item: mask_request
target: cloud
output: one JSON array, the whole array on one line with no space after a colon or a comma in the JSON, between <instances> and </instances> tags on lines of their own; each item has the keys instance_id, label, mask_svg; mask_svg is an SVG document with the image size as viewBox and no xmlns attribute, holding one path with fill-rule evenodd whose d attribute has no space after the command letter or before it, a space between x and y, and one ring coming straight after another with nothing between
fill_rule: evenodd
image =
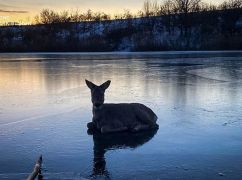
<instances>
[{"instance_id":1,"label":"cloud","mask_svg":"<svg viewBox=\"0 0 242 180\"><path fill-rule=\"evenodd\" d=\"M0 3L0 7L5 8L16 8L16 6L4 4Z\"/></svg>"},{"instance_id":2,"label":"cloud","mask_svg":"<svg viewBox=\"0 0 242 180\"><path fill-rule=\"evenodd\" d=\"M17 10L20 8L18 6L7 4L2 4L0 1L0 5L1 9L0 7L0 13L28 13L28 11L24 10Z\"/></svg>"},{"instance_id":3,"label":"cloud","mask_svg":"<svg viewBox=\"0 0 242 180\"><path fill-rule=\"evenodd\" d=\"M16 10L8 10L0 9L0 13L28 13L28 11Z\"/></svg>"}]
</instances>

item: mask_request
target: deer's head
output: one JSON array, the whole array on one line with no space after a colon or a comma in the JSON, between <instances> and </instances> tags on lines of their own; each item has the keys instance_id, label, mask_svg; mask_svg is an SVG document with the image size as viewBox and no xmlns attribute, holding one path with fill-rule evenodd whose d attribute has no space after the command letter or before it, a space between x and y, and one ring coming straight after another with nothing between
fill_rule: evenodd
<instances>
[{"instance_id":1,"label":"deer's head","mask_svg":"<svg viewBox=\"0 0 242 180\"><path fill-rule=\"evenodd\" d=\"M92 99L93 106L97 107L101 106L104 102L104 95L105 91L109 86L111 82L110 80L106 81L106 82L99 86L98 86L91 82L87 80L85 80L87 85L91 91L91 101Z\"/></svg>"}]
</instances>

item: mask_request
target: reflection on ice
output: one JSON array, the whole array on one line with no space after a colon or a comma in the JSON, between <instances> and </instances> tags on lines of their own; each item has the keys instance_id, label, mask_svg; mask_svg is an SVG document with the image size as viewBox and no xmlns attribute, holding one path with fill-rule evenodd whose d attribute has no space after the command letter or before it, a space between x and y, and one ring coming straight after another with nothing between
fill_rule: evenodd
<instances>
[{"instance_id":1,"label":"reflection on ice","mask_svg":"<svg viewBox=\"0 0 242 180\"><path fill-rule=\"evenodd\" d=\"M93 150L94 154L93 165L93 172L91 176L92 177L103 176L107 178L108 180L110 177L110 175L106 167L105 153L110 150L113 150L131 148L133 149L143 145L144 144L153 138L157 131L157 129L155 130L147 131L136 133L132 133L124 132L116 134L102 134L98 133L93 135L93 141L94 145Z\"/></svg>"}]
</instances>

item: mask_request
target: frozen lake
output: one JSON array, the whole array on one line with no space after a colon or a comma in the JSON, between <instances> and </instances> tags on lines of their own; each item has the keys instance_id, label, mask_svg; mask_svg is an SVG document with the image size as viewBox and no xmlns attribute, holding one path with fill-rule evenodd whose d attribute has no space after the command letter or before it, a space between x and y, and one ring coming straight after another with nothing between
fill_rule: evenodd
<instances>
[{"instance_id":1,"label":"frozen lake","mask_svg":"<svg viewBox=\"0 0 242 180\"><path fill-rule=\"evenodd\" d=\"M0 54L0 179L24 179L32 170L35 162L41 153L43 156L43 175L45 179L101 178L120 179L137 179L141 180L166 179L242 179L242 52L162 52L160 53L93 53L25 54ZM85 78L99 84L109 79L113 82L106 92L106 102L140 102L150 107L158 116L158 123L160 127L158 131L139 135L110 135L106 137L94 137L87 134L86 123L92 119L92 107L89 90L84 83ZM97 176L103 172L104 176Z\"/></svg>"}]
</instances>

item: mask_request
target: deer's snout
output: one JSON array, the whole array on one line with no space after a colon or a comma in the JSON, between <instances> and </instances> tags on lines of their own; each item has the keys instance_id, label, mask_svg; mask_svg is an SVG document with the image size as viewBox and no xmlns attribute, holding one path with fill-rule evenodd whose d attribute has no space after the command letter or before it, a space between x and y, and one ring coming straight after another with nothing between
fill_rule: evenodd
<instances>
[{"instance_id":1,"label":"deer's snout","mask_svg":"<svg viewBox=\"0 0 242 180\"><path fill-rule=\"evenodd\" d=\"M93 105L97 107L101 106L104 102L104 93L105 91L99 87L97 87L91 91L92 99L92 101Z\"/></svg>"},{"instance_id":2,"label":"deer's snout","mask_svg":"<svg viewBox=\"0 0 242 180\"><path fill-rule=\"evenodd\" d=\"M96 96L98 97L93 97L92 101L94 106L98 107L102 105L104 102L104 97L100 96Z\"/></svg>"},{"instance_id":3,"label":"deer's snout","mask_svg":"<svg viewBox=\"0 0 242 180\"><path fill-rule=\"evenodd\" d=\"M99 102L95 102L94 105L96 107L98 107L102 105L104 103Z\"/></svg>"}]
</instances>

